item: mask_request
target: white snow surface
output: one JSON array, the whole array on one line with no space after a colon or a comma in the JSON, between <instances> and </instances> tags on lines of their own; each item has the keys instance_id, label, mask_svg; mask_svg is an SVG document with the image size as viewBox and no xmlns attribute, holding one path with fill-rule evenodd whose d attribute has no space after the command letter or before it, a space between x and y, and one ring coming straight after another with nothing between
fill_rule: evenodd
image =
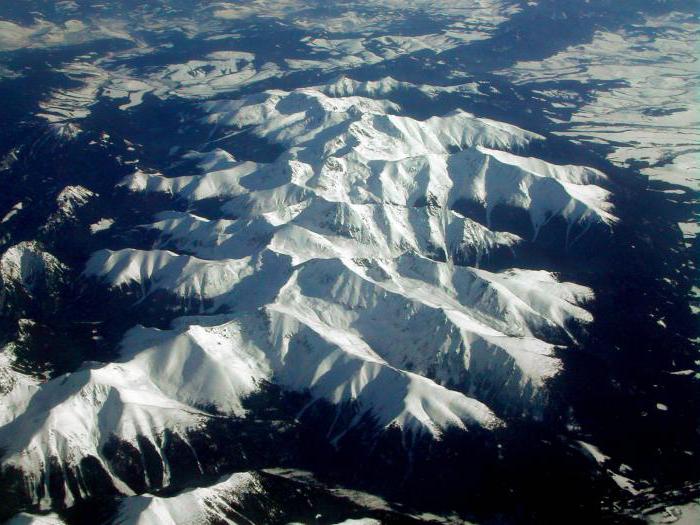
<instances>
[{"instance_id":1,"label":"white snow surface","mask_svg":"<svg viewBox=\"0 0 700 525\"><path fill-rule=\"evenodd\" d=\"M535 85L551 81L576 80L585 84L617 82L617 86L595 89L593 99L576 111L569 122L563 122L559 134L585 142L610 144L609 160L620 165L626 165L634 161L645 161L650 164L641 171L652 179L695 191L700 188L698 150L700 114L697 103L698 81L697 48L700 36L696 17L690 13L674 11L666 14L646 17L636 23L614 31L597 30L590 42L569 47L541 61L520 62L499 72L517 82ZM561 100L561 91L540 91L546 99Z\"/></svg>"},{"instance_id":2,"label":"white snow surface","mask_svg":"<svg viewBox=\"0 0 700 525\"><path fill-rule=\"evenodd\" d=\"M60 191L55 200L56 204L56 209L49 216L46 222L41 228L45 232L58 228L64 224L72 222L77 220L79 211L86 206L93 200L98 197L98 194L82 186L67 186Z\"/></svg>"},{"instance_id":3,"label":"white snow surface","mask_svg":"<svg viewBox=\"0 0 700 525\"><path fill-rule=\"evenodd\" d=\"M11 518L5 525L64 525L65 523L56 513L52 513L41 515L26 513L23 512Z\"/></svg>"},{"instance_id":4,"label":"white snow surface","mask_svg":"<svg viewBox=\"0 0 700 525\"><path fill-rule=\"evenodd\" d=\"M676 525L692 525L697 524L700 520L700 500L696 500L684 504L666 507L664 509L645 516L646 522L650 525L656 525L672 523Z\"/></svg>"},{"instance_id":5,"label":"white snow surface","mask_svg":"<svg viewBox=\"0 0 700 525\"><path fill-rule=\"evenodd\" d=\"M521 240L515 235L494 231L451 210L452 205L464 198L483 203L488 213L499 203L527 209L536 231L556 214L572 225L611 224L616 220L601 184L606 175L587 167L554 165L513 153L540 137L516 127L458 112L422 121L400 116L401 108L390 101L355 94L379 96L396 85L391 79L374 86L341 79L333 85L291 91L271 91L239 99L204 103L209 124L247 130L288 149L273 164L239 161L222 149L186 156L198 162L202 173L175 177L137 170L120 184L135 192L160 192L195 203L215 198L222 202L222 211L237 218L209 219L185 212L162 212L146 227L161 232L157 249L95 253L85 271L114 287L130 286L141 300L154 290L170 291L182 304L198 304L195 313L212 315L223 305L264 313L271 328L260 329L257 344L272 380L338 404L359 401L379 423L439 434L442 429L468 421L490 426L495 420L484 407L439 385L461 383L467 374L511 388L500 396L528 394L537 405L547 380L560 369L554 346L539 338L545 331L568 331L569 322L587 323L591 317L579 304L590 298L590 291L544 272L516 270L497 273L452 265L452 255L469 248L486 257L494 249L514 246ZM303 356L289 350L292 335L315 351L303 357L303 366L288 366L289 359ZM382 390L404 390L397 407L372 391L378 380ZM238 316L216 326L240 325L245 318ZM443 400L434 406L424 401L431 398ZM247 349L235 336L234 347ZM290 332L280 338L280 325Z\"/></svg>"},{"instance_id":6,"label":"white snow surface","mask_svg":"<svg viewBox=\"0 0 700 525\"><path fill-rule=\"evenodd\" d=\"M242 495L260 495L264 491L255 473L241 472L232 475L210 486L190 489L171 497L160 497L147 494L125 498L119 507L117 516L114 521L115 525L187 525L199 523L219 522L223 519L227 523L234 524L238 522L225 518L224 512L233 508Z\"/></svg>"},{"instance_id":7,"label":"white snow surface","mask_svg":"<svg viewBox=\"0 0 700 525\"><path fill-rule=\"evenodd\" d=\"M60 277L68 268L54 256L43 250L40 244L35 241L22 241L6 250L0 257L0 283L4 283L3 289L0 293L0 307L3 303L6 289L8 285L19 286L29 293L40 283L48 283L52 280Z\"/></svg>"},{"instance_id":8,"label":"white snow surface","mask_svg":"<svg viewBox=\"0 0 700 525\"><path fill-rule=\"evenodd\" d=\"M204 415L198 410L168 397L155 387L145 371L128 363L112 363L107 365L91 364L76 372L58 377L42 385L34 394L21 414L0 429L0 442L4 450L4 464L21 468L27 476L28 487L41 507L48 508L51 502L47 492L40 498L40 487L47 482L40 474L52 458L57 458L63 468L76 468L82 458L89 456L101 459L102 446L114 435L133 442L137 436L143 436L157 446L162 432L167 429L177 432L185 428L194 428ZM116 488L127 495L132 492L118 478L113 477ZM72 504L76 495L66 486L65 503Z\"/></svg>"},{"instance_id":9,"label":"white snow surface","mask_svg":"<svg viewBox=\"0 0 700 525\"><path fill-rule=\"evenodd\" d=\"M517 154L539 136L524 130L459 111L421 121L402 116L400 106L377 97L383 92L345 82L342 93L330 88L271 91L240 99L205 102L206 122L236 131L243 128L287 150L271 163L240 161L223 149L185 155L198 163L198 173L175 177L137 170L121 183L132 192L161 192L194 205L215 198L220 204L220 218L206 218L190 212L164 211L143 227L160 236L154 249L102 250L92 254L84 274L133 299L135 307L150 300L181 313L168 330L136 326L122 340L120 359L110 364L88 363L81 370L50 380L29 393L27 401L0 430L0 446L5 449L4 463L22 468L38 504L50 504L41 474L52 457L66 469L79 469L80 459L92 455L110 472L101 447L114 436L138 446L137 435L149 440L158 451L165 428L185 436L219 413L246 418L245 399L269 382L309 395L309 405L322 401L343 410L351 406L354 417L338 419L328 436L336 441L351 429L399 427L409 436L441 436L447 429L496 429L504 424L495 413L505 409L538 417L547 407L547 383L562 367L550 335L576 337L572 327L592 320L585 307L592 291L545 271L513 269L493 273L477 266L497 250L509 250L522 241L517 235L491 230L488 216L496 205L505 204L527 211L536 232L555 215L580 230L594 224L609 226L616 221L600 171L578 166L559 166ZM143 519L180 521L176 509L189 498L210 497L192 490L183 500L152 498ZM451 209L462 199L480 203L486 211L486 224L478 223ZM454 264L460 253L472 253L475 267ZM130 489L112 475L117 490L130 495ZM66 486L66 504L76 497Z\"/></svg>"},{"instance_id":10,"label":"white snow surface","mask_svg":"<svg viewBox=\"0 0 700 525\"><path fill-rule=\"evenodd\" d=\"M8 343L0 349L0 426L5 425L24 412L32 396L39 387L39 380L18 371L13 366L16 359L13 343Z\"/></svg>"},{"instance_id":11,"label":"white snow surface","mask_svg":"<svg viewBox=\"0 0 700 525\"><path fill-rule=\"evenodd\" d=\"M115 220L111 218L102 218L90 225L90 229L91 233L95 234L109 229L115 224Z\"/></svg>"},{"instance_id":12,"label":"white snow surface","mask_svg":"<svg viewBox=\"0 0 700 525\"><path fill-rule=\"evenodd\" d=\"M339 523L336 525L381 525L380 521L373 518L360 518L358 519L346 520Z\"/></svg>"}]
</instances>

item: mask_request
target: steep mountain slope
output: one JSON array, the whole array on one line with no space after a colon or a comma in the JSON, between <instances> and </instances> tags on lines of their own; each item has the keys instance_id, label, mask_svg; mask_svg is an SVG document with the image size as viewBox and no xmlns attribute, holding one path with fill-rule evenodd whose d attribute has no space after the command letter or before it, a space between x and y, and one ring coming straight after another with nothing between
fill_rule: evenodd
<instances>
[{"instance_id":1,"label":"steep mountain slope","mask_svg":"<svg viewBox=\"0 0 700 525\"><path fill-rule=\"evenodd\" d=\"M25 0L0 3L0 364L0 522L80 525L98 523L349 523L632 523L693 517L700 476L700 409L697 238L696 115L692 109L698 17L687 0L602 1L422 0L417 2L294 0L124 0L76 1Z\"/></svg>"},{"instance_id":2,"label":"steep mountain slope","mask_svg":"<svg viewBox=\"0 0 700 525\"><path fill-rule=\"evenodd\" d=\"M287 150L271 163L239 161L223 149L186 153L183 160L196 163L196 173L176 176L137 170L120 183L133 195L160 194L188 205L188 211L161 211L139 230L157 236L153 247L95 251L85 266L84 275L137 309L155 307L177 317L168 329L137 326L124 335L116 363L87 363L82 369L28 389L0 433L4 465L20 475L28 500L41 506L70 505L98 489L127 495L171 485L172 443L194 455L193 469L203 471L192 436L222 417L253 421L257 414L245 405L272 385L307 397L298 417L318 403L335 407L336 415L326 438L335 444L352 430L376 438L389 429L399 429L409 442L440 438L446 431L503 428L505 417L543 417L548 409L548 382L562 368L556 352L574 343L592 316L584 309L592 291L543 270L518 268L519 246L536 241L546 224L556 219L567 225L561 249L578 241L592 227L608 230L616 222L601 171L577 166L559 166L519 154L540 136L460 111L422 121L402 116L398 104L348 93L355 89L368 96L376 90L346 82L341 93L336 87L277 91L203 104L207 126L250 132ZM145 515L171 516L196 490L182 500L147 500ZM512 232L495 230L491 218L506 209L524 213ZM86 204L91 193L74 189L58 200L70 208ZM531 239L521 237L529 227Z\"/></svg>"},{"instance_id":3,"label":"steep mountain slope","mask_svg":"<svg viewBox=\"0 0 700 525\"><path fill-rule=\"evenodd\" d=\"M37 241L24 241L7 249L0 258L0 311L16 316L30 309L34 298L38 301L53 301L59 289L67 271L67 267L53 255L45 251Z\"/></svg>"}]
</instances>

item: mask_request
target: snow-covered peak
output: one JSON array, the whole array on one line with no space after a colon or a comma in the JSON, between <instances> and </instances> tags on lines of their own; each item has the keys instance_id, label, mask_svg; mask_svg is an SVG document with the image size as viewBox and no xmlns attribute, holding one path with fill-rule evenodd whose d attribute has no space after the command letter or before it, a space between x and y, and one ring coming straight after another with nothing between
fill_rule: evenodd
<instances>
[{"instance_id":1,"label":"snow-covered peak","mask_svg":"<svg viewBox=\"0 0 700 525\"><path fill-rule=\"evenodd\" d=\"M447 86L425 85L419 85L408 82L399 81L389 76L377 80L359 81L343 75L339 77L333 82L314 87L328 96L337 97L359 96L372 98L385 97L389 98L393 95L400 93L405 94L421 94L433 99L442 94L456 93L475 94L480 94L479 84L472 82Z\"/></svg>"},{"instance_id":2,"label":"snow-covered peak","mask_svg":"<svg viewBox=\"0 0 700 525\"><path fill-rule=\"evenodd\" d=\"M322 85L317 88L329 96L337 97L358 96L374 97L381 96L386 96L398 90L405 89L415 89L415 85L405 82L398 81L391 77L387 77L374 81L358 81L344 75L337 78L333 83Z\"/></svg>"},{"instance_id":3,"label":"snow-covered peak","mask_svg":"<svg viewBox=\"0 0 700 525\"><path fill-rule=\"evenodd\" d=\"M248 127L264 139L291 148L275 164L278 173L295 173L288 166L299 161L303 176L281 176L276 190L256 191L254 174L271 172L270 168L244 163L204 175L175 181L154 177L138 182L134 179L129 186L199 197L188 188L217 187L232 196L245 196L248 202L264 197L269 201L272 192L287 205L296 204L311 192L328 200L360 203L379 202L410 206L420 202L431 202L444 207L452 207L461 202L470 202L485 207L487 222L495 205L523 208L530 213L534 234L553 217L559 216L583 230L593 223L609 224L615 221L608 191L599 186L606 183L606 176L597 170L578 166L561 166L513 153L542 137L511 125L477 117L461 110L422 121L400 115L400 108L385 101L356 95L328 97L321 87L300 89L292 92L274 91L234 101L218 101L205 104L209 122L236 128ZM238 173L245 167L247 183L233 187L220 179L243 181ZM357 87L355 81L340 79L340 85L350 89ZM253 210L268 210L259 206L252 206Z\"/></svg>"},{"instance_id":4,"label":"snow-covered peak","mask_svg":"<svg viewBox=\"0 0 700 525\"><path fill-rule=\"evenodd\" d=\"M16 360L15 344L9 343L0 349L0 426L8 423L21 414L26 408L30 398L39 387L39 381L35 378L27 375L16 370L14 365ZM27 320L20 320L20 324L29 321Z\"/></svg>"},{"instance_id":5,"label":"snow-covered peak","mask_svg":"<svg viewBox=\"0 0 700 525\"><path fill-rule=\"evenodd\" d=\"M308 400L299 417L316 407L337 411L327 435L336 446L357 432L372 439L395 427L408 439L440 439L447 431L489 431L502 427L508 416L544 416L549 402L549 381L562 369L558 352L575 341L592 318L585 308L592 295L588 288L559 280L551 271L517 268L520 249L550 232L545 226L555 218L565 224L566 238L554 239L564 248L594 226L608 229L615 221L604 173L585 167L553 164L519 154L540 136L512 125L481 118L460 110L420 121L402 114L401 106L380 97L392 89L404 88L389 79L365 86L343 78L332 86L270 91L238 99L204 102L205 123L237 131L243 128L286 151L267 162L240 160L222 147L183 155L195 168L184 176L138 169L119 184L134 194L160 193L189 205L188 211L162 210L138 230L149 229L157 238L150 248L102 249L92 254L82 274L129 302L135 313L155 308L178 317L167 330L137 325L122 338L118 361L107 364L94 363L28 391L0 432L6 462L24 471L32 500L55 497L42 490L44 464L58 460L64 472L80 471L83 458L94 457L119 493L134 491L104 451L111 439L142 455L153 448L168 472L163 433L169 429L187 444L202 423L216 417L252 418L246 402L271 384ZM217 496L193 491L182 498L145 498L139 501L155 519L170 519L181 504ZM70 186L58 198L59 209L69 217L95 197L90 191ZM536 239L492 226L503 209L517 212ZM76 497L75 488L66 488L64 500ZM234 66L248 57L228 57ZM208 74L195 68L190 75Z\"/></svg>"},{"instance_id":6,"label":"snow-covered peak","mask_svg":"<svg viewBox=\"0 0 700 525\"><path fill-rule=\"evenodd\" d=\"M81 209L85 208L90 202L99 195L86 188L78 185L79 186L67 186L60 191L56 198L56 209L49 217L43 228L45 232L58 228L64 224L76 221Z\"/></svg>"},{"instance_id":7,"label":"snow-covered peak","mask_svg":"<svg viewBox=\"0 0 700 525\"><path fill-rule=\"evenodd\" d=\"M57 195L56 200L59 209L64 213L74 213L77 208L83 206L88 203L90 199L96 196L96 194L83 186L67 186Z\"/></svg>"},{"instance_id":8,"label":"snow-covered peak","mask_svg":"<svg viewBox=\"0 0 700 525\"><path fill-rule=\"evenodd\" d=\"M133 192L163 192L196 204L214 198L224 201L220 211L235 218L208 219L184 212L162 212L148 228L160 232L159 251L97 253L89 263L87 273L104 277L113 287L132 282L145 295L155 288L176 295L187 313L205 297L217 299L193 311L212 314L222 306L252 311L261 307L303 329L304 337L322 338L327 368L356 358L363 377L392 377L417 386L410 373L427 374L439 384L462 384L462 391L473 391L475 383L492 393L483 398L500 406L513 405L516 412L541 411L546 401L546 382L560 370L555 343L576 339L570 325L588 323L592 317L581 307L591 292L572 283L559 283L551 273L519 270L495 273L460 267L510 257L524 240L515 234L492 230L492 216L501 207L518 208L528 213L535 237L554 216L568 223L567 243L596 223L605 227L614 222L603 173L581 166L559 166L515 153L539 136L511 125L480 118L460 110L421 121L401 115L401 108L376 96L398 85L390 79L366 86L342 77L335 84L289 91L271 91L238 99L204 103L210 124L250 129L265 140L285 146L288 150L271 163L239 161L222 150L196 155L201 173L170 178L167 174L136 172L122 183ZM275 379L293 389L308 389L338 404L361 398L368 411L384 425L399 421L407 427L439 429L441 422L462 420L450 409L440 408L426 417L408 412L374 410L383 402L365 392L366 380L347 391L342 382L352 382L352 375L328 375L328 383L317 384L313 375L289 376L286 346L265 350ZM458 213L464 202L484 210L480 222ZM317 366L313 359L297 368L312 372ZM501 374L490 372L494 362L504 363ZM253 301L240 301L253 290L251 283L256 283Z\"/></svg>"},{"instance_id":9,"label":"snow-covered peak","mask_svg":"<svg viewBox=\"0 0 700 525\"><path fill-rule=\"evenodd\" d=\"M104 451L105 445L115 439L142 445L144 439L150 442L150 449L159 449L162 443L161 436L166 429L177 434L197 426L206 415L197 409L172 399L155 387L144 371L128 363L101 365L93 363L74 373L58 377L47 382L31 396L25 410L13 420L0 429L0 445L4 451L3 464L21 470L27 477L27 495L34 504L45 506L55 502L56 493L48 490L47 481L41 474L45 466L53 463L58 470L56 474L64 485L60 503L70 504L93 489L86 486L76 487L69 483L68 472L80 472L84 465L84 458L91 458L120 493L133 494L129 486L112 473Z\"/></svg>"},{"instance_id":10,"label":"snow-covered peak","mask_svg":"<svg viewBox=\"0 0 700 525\"><path fill-rule=\"evenodd\" d=\"M24 241L7 249L0 257L0 279L7 285L11 284L22 287L30 293L36 286L45 285L54 279L58 279L67 269L55 256L43 250L40 244L35 241Z\"/></svg>"},{"instance_id":11,"label":"snow-covered peak","mask_svg":"<svg viewBox=\"0 0 700 525\"><path fill-rule=\"evenodd\" d=\"M223 512L227 510L232 514L237 514L236 505L241 503L246 497L264 496L265 491L259 478L255 473L240 472L219 480L215 484L205 487L190 489L170 497L147 495L138 496L125 499L120 506L114 524L132 525L183 525L193 523L209 523L219 521ZM246 523L250 521L244 518Z\"/></svg>"},{"instance_id":12,"label":"snow-covered peak","mask_svg":"<svg viewBox=\"0 0 700 525\"><path fill-rule=\"evenodd\" d=\"M235 101L217 101L205 104L205 108L210 114L208 122L238 127L254 126L255 132L269 140L291 147L304 145L320 148L325 142L327 147L340 140L352 145L364 145L366 151L382 152L386 160L432 153L447 153L453 148L480 146L495 148L517 148L542 137L511 125L480 118L461 110L442 117L435 117L422 121L394 114L401 109L390 101L359 96L330 97L318 88L303 88L292 92L272 91ZM333 136L325 136L331 127L334 131Z\"/></svg>"}]
</instances>

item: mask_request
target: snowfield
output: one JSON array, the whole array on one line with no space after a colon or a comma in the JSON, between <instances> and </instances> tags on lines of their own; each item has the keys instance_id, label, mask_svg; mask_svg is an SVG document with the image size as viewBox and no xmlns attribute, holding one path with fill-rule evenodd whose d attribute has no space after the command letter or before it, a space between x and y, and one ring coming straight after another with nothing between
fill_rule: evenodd
<instances>
[{"instance_id":1,"label":"snowfield","mask_svg":"<svg viewBox=\"0 0 700 525\"><path fill-rule=\"evenodd\" d=\"M53 504L42 471L57 461L63 471L81 471L85 458L95 458L120 493L134 494L103 458L105 445L115 438L142 451L146 445L162 457L165 486L170 472L161 435L166 428L184 438L219 413L246 419L246 399L269 383L309 396L309 406L321 400L342 411L353 406L352 418L338 418L328 437L335 442L354 427L370 422L376 433L392 426L409 435L439 438L446 429L494 429L504 426L503 416L542 417L548 404L547 383L562 367L556 353L576 340L575 329L593 320L585 308L592 291L543 270L513 268L487 272L480 264L513 251L524 240L516 234L492 229L491 217L501 206L522 211L530 222L534 238L554 218L566 224L566 245L575 243L592 226L611 228L616 220L602 172L581 166L560 166L519 154L539 135L460 111L421 121L401 115L401 107L378 97L394 83L371 86L340 79L339 84L289 91L271 91L235 100L204 102L207 125L248 131L286 150L270 163L239 161L223 149L185 155L199 166L193 174L177 176L136 170L120 183L132 194L158 193L193 205L216 198L220 211L208 217L185 211L163 211L141 228L159 235L153 249L100 250L92 255L83 273L138 304L164 300L181 315L168 329L134 326L122 340L119 360L109 364L93 363L37 387L19 385L3 398L18 405L17 414L0 431L5 463L21 470L35 502L46 508ZM141 516L172 516L192 498L217 497L198 489L167 500L149 497ZM27 265L7 260L6 278L28 280L36 258L22 256ZM92 487L64 482L65 505ZM459 204L466 202L484 211L481 222L459 212ZM80 205L91 196L73 189L63 208ZM131 499L121 513L129 521Z\"/></svg>"}]
</instances>

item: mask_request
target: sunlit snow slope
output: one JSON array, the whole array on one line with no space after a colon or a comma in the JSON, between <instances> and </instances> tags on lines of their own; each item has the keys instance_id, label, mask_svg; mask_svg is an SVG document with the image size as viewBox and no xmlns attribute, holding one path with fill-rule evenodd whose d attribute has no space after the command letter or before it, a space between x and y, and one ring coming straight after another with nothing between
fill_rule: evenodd
<instances>
[{"instance_id":1,"label":"sunlit snow slope","mask_svg":"<svg viewBox=\"0 0 700 525\"><path fill-rule=\"evenodd\" d=\"M5 464L20 469L33 500L47 505L59 497L68 504L96 487L85 481L86 470L106 476L118 492L132 494L150 486L168 485L165 429L187 442L188 433L221 414L251 417L244 400L270 383L308 396L309 404L326 403L352 415L338 419L328 437L335 442L354 427L401 428L406 435L438 438L448 429L497 429L510 416L542 417L548 402L547 383L561 368L556 352L575 342L577 332L592 319L584 307L592 292L543 270L518 268L517 246L547 233L544 227L554 219L566 225L562 249L575 243L592 227L609 228L616 221L600 171L578 166L558 166L524 155L529 144L542 138L519 128L459 111L422 121L404 116L398 104L370 97L377 90L341 79L342 85L262 93L237 100L220 100L203 104L206 124L236 132L243 130L285 150L269 163L240 161L223 149L184 155L195 166L188 175L135 171L120 183L131 194L164 194L191 211L163 211L141 228L158 236L154 249L101 250L93 254L83 272L138 307L153 302L180 315L168 329L136 326L121 341L119 360L109 364L95 363L26 391L22 413L0 430L0 447L5 448ZM158 480L148 473L135 485L105 459L105 448L115 439L140 455L161 458ZM492 227L492 217L504 210L516 210L528 221L532 239ZM147 500L150 513L172 513L180 501ZM50 489L48 471L62 480L63 490ZM11 268L11 279L24 274Z\"/></svg>"}]
</instances>

